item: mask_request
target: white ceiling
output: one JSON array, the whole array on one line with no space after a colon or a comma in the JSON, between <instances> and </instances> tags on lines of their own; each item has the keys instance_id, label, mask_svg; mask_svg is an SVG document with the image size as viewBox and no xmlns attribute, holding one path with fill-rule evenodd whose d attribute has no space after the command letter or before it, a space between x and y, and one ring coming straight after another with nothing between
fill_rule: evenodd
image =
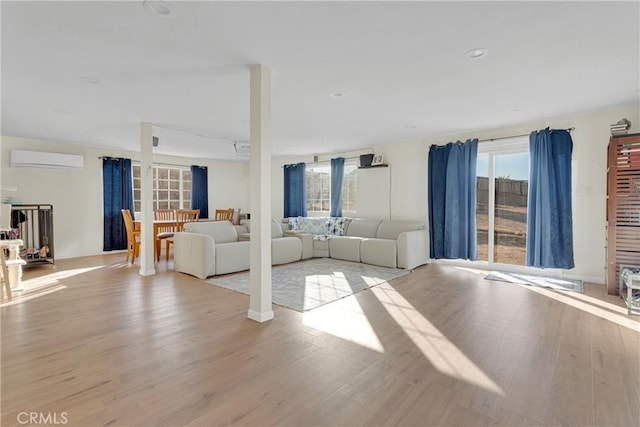
<instances>
[{"instance_id":1,"label":"white ceiling","mask_svg":"<svg viewBox=\"0 0 640 427\"><path fill-rule=\"evenodd\" d=\"M260 63L272 69L272 143L274 156L320 154L441 135L502 127L638 102L640 83L640 2L266 2L168 2L172 12L167 18L151 14L140 1L116 2L1 2L2 28L2 135L6 135L139 150L139 122L152 121L161 145L154 152L200 158L237 159L231 142L249 140L249 66ZM466 59L465 52L476 47L488 48L488 56L477 60ZM330 98L329 92L344 92L342 99Z\"/></svg>"}]
</instances>

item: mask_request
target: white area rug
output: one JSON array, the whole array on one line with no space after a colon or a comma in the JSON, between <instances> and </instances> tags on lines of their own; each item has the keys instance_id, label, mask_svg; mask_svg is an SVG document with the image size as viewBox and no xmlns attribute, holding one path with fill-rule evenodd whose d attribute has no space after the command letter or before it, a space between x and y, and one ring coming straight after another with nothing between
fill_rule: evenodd
<instances>
[{"instance_id":1,"label":"white area rug","mask_svg":"<svg viewBox=\"0 0 640 427\"><path fill-rule=\"evenodd\" d=\"M485 279L499 281L542 287L560 290L564 290L584 293L583 284L581 280L565 279L559 279L555 278L531 275L494 271L493 271L485 277Z\"/></svg>"},{"instance_id":2,"label":"white area rug","mask_svg":"<svg viewBox=\"0 0 640 427\"><path fill-rule=\"evenodd\" d=\"M409 270L380 267L359 263L323 258L312 259L274 267L272 271L272 299L273 303L301 312L307 311L399 277L409 273ZM249 272L245 273L215 277L207 280L208 283L249 295L250 280Z\"/></svg>"}]
</instances>

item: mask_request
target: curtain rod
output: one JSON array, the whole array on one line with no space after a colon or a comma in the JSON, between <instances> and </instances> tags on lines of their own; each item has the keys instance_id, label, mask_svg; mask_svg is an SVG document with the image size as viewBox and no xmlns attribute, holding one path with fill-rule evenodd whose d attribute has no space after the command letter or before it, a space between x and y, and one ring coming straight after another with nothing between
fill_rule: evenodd
<instances>
[{"instance_id":1,"label":"curtain rod","mask_svg":"<svg viewBox=\"0 0 640 427\"><path fill-rule=\"evenodd\" d=\"M191 165L186 165L176 164L157 162L152 162L152 165L157 166L167 166L185 168L190 168ZM110 158L114 160L119 161L120 158L116 157L108 156L98 156L98 159ZM133 160L132 158L132 163L142 163L138 160ZM206 168L206 166L195 165L200 168Z\"/></svg>"},{"instance_id":2,"label":"curtain rod","mask_svg":"<svg viewBox=\"0 0 640 427\"><path fill-rule=\"evenodd\" d=\"M529 132L528 134L524 134L508 136L499 137L483 139L478 141L479 142L492 142L498 140L509 139L513 138L529 136L530 134ZM569 132L575 130L575 127L571 127L566 129L562 129L560 130L565 130Z\"/></svg>"},{"instance_id":3,"label":"curtain rod","mask_svg":"<svg viewBox=\"0 0 640 427\"><path fill-rule=\"evenodd\" d=\"M325 160L314 162L297 162L300 163L305 163L305 165L314 165L322 163L328 163L330 162L330 158L329 160ZM355 155L357 156L343 157L346 159L344 160L359 159L359 155ZM298 163L294 163L290 164L282 165L281 168L283 168L290 165L295 165Z\"/></svg>"}]
</instances>

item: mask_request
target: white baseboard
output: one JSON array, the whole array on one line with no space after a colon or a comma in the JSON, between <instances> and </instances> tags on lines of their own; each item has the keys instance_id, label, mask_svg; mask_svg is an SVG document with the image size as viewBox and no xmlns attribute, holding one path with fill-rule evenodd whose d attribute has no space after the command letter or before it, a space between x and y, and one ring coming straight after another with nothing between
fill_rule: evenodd
<instances>
[{"instance_id":1,"label":"white baseboard","mask_svg":"<svg viewBox=\"0 0 640 427\"><path fill-rule=\"evenodd\" d=\"M248 318L255 321L262 323L273 319L274 317L274 312L271 310L260 312L251 309L249 310L248 311Z\"/></svg>"},{"instance_id":2,"label":"white baseboard","mask_svg":"<svg viewBox=\"0 0 640 427\"><path fill-rule=\"evenodd\" d=\"M139 274L142 276L149 276L154 275L156 274L156 270L154 268L152 269L144 270L140 269Z\"/></svg>"}]
</instances>

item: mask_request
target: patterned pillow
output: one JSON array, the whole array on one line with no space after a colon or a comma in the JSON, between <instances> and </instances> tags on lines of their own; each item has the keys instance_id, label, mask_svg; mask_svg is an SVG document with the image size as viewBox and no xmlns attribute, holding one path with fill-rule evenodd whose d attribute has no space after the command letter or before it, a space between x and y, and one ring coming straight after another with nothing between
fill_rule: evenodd
<instances>
[{"instance_id":1,"label":"patterned pillow","mask_svg":"<svg viewBox=\"0 0 640 427\"><path fill-rule=\"evenodd\" d=\"M289 230L293 230L296 231L300 229L299 226L299 217L290 217L289 219L288 217Z\"/></svg>"},{"instance_id":2,"label":"patterned pillow","mask_svg":"<svg viewBox=\"0 0 640 427\"><path fill-rule=\"evenodd\" d=\"M344 232L345 218L343 217L330 217L326 222L326 233L330 235L343 236Z\"/></svg>"},{"instance_id":3,"label":"patterned pillow","mask_svg":"<svg viewBox=\"0 0 640 427\"><path fill-rule=\"evenodd\" d=\"M298 217L299 226L299 230L307 233L314 234L326 234L326 217Z\"/></svg>"},{"instance_id":4,"label":"patterned pillow","mask_svg":"<svg viewBox=\"0 0 640 427\"><path fill-rule=\"evenodd\" d=\"M315 235L313 236L313 240L323 241L327 241L331 239L334 236L330 235L324 234L318 234L320 235Z\"/></svg>"}]
</instances>

